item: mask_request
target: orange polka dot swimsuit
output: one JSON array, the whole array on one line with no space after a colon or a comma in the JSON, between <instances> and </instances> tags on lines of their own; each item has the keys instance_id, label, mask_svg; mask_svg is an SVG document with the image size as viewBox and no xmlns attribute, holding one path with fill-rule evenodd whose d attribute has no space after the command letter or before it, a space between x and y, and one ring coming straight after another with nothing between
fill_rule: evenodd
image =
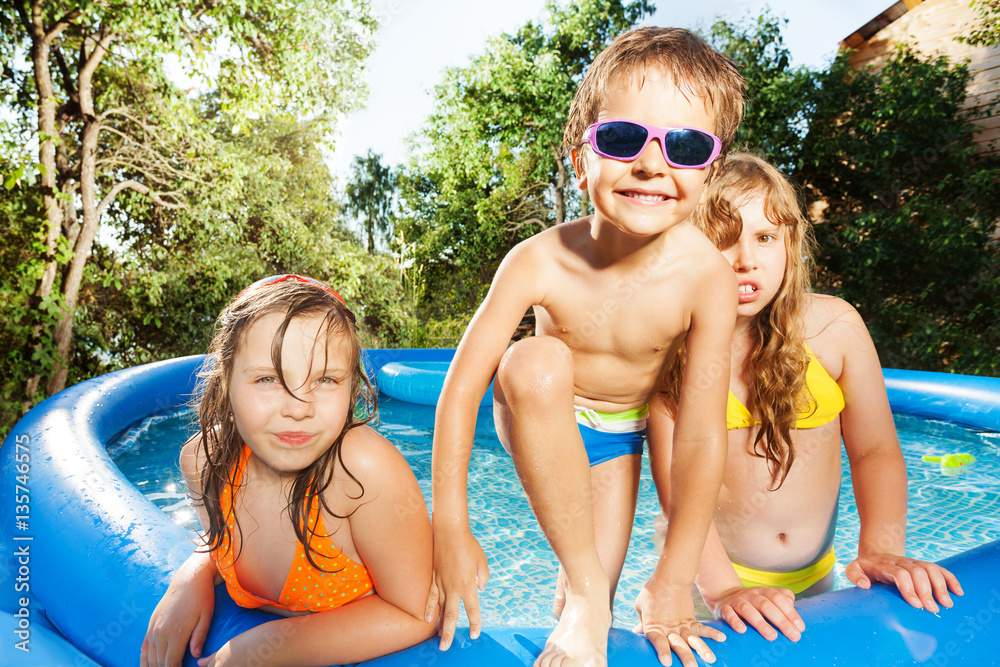
<instances>
[{"instance_id":1,"label":"orange polka dot swimsuit","mask_svg":"<svg viewBox=\"0 0 1000 667\"><path fill-rule=\"evenodd\" d=\"M328 537L316 503L310 511L307 534L313 534L313 559L323 570L315 568L307 561L304 544L297 540L293 563L277 601L267 600L243 589L236 576L234 555L230 539L234 526L234 486L238 488L251 453L249 447L244 446L232 484L226 486L220 499L221 509L229 530L219 547L212 551L211 556L224 580L229 594L240 607L253 608L269 605L291 611L305 611L314 612L337 608L364 595L372 590L373 584L367 569L362 565L354 562L341 552Z\"/></svg>"}]
</instances>

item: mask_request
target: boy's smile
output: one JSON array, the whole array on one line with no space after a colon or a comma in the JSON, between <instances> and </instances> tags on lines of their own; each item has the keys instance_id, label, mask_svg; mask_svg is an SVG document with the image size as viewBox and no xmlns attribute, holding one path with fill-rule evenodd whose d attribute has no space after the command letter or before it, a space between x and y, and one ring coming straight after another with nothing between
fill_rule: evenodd
<instances>
[{"instance_id":1,"label":"boy's smile","mask_svg":"<svg viewBox=\"0 0 1000 667\"><path fill-rule=\"evenodd\" d=\"M598 156L589 145L581 146L573 162L579 176L579 188L588 190L596 212L595 221L599 226L609 225L629 236L647 237L660 234L687 218L702 197L707 169L686 169L673 167L666 162L659 139L653 139L633 161L626 161ZM606 97L605 104L597 120L625 119L660 127L693 127L711 133L715 132L715 120L702 99L680 90L669 77L655 70L649 70L642 74L636 73L611 86Z\"/></svg>"}]
</instances>

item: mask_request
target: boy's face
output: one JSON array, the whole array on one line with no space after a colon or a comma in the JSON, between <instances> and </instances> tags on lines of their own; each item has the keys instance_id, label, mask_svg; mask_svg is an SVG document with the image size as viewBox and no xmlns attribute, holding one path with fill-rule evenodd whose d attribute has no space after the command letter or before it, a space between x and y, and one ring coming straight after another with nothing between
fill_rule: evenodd
<instances>
[{"instance_id":1,"label":"boy's face","mask_svg":"<svg viewBox=\"0 0 1000 667\"><path fill-rule=\"evenodd\" d=\"M648 236L661 233L687 218L701 199L710 168L686 169L672 167L665 161L659 140L653 139L638 157L630 162L599 156L586 144L574 154L574 164L579 180L579 188L588 192L600 219L630 236ZM693 127L715 134L715 115L706 107L702 99L692 96L686 97L669 78L657 71L649 70L640 86L640 76L622 77L608 88L604 107L596 120L620 119L631 120L659 127Z\"/></svg>"}]
</instances>

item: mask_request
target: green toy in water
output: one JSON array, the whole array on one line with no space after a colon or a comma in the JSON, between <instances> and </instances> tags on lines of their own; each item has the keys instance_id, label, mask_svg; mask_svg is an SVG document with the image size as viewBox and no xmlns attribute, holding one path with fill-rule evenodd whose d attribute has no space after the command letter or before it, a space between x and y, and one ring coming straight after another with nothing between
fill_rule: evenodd
<instances>
[{"instance_id":1,"label":"green toy in water","mask_svg":"<svg viewBox=\"0 0 1000 667\"><path fill-rule=\"evenodd\" d=\"M928 462L940 462L940 472L945 475L957 475L962 473L965 468L975 462L975 457L970 454L958 453L960 454L948 454L941 456L923 456L922 459Z\"/></svg>"}]
</instances>

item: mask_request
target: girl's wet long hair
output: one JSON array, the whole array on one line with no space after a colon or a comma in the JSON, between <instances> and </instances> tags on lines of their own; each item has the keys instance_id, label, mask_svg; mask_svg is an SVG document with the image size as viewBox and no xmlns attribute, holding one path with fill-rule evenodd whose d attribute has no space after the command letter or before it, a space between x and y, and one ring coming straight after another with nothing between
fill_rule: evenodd
<instances>
[{"instance_id":1,"label":"girl's wet long hair","mask_svg":"<svg viewBox=\"0 0 1000 667\"><path fill-rule=\"evenodd\" d=\"M326 535L315 535L308 525L308 516L317 504L331 515L343 518L331 511L324 498L324 492L332 481L337 463L351 479L361 485L344 465L341 453L342 442L348 432L377 418L377 399L362 363L362 345L358 334L355 315L333 293L315 285L294 280L288 280L267 285L242 294L226 307L217 320L215 334L209 348L210 365L201 373L197 396L201 438L201 456L204 460L200 474L202 497L191 500L204 504L209 520L208 532L205 537L209 551L219 549L227 542L232 549L233 541L222 509L221 498L227 486L233 484L244 443L235 425L230 398L230 389L235 359L251 327L263 317L275 313L285 315L272 340L271 356L280 384L290 394L296 394L286 383L281 364L282 348L286 331L292 320L299 317L320 316L323 320L319 335L329 341L343 336L349 341L351 377L350 405L342 431L334 442L317 460L297 474L290 491L287 511L310 564L320 570L313 558L312 539ZM241 530L237 521L234 528Z\"/></svg>"},{"instance_id":2,"label":"girl's wet long hair","mask_svg":"<svg viewBox=\"0 0 1000 667\"><path fill-rule=\"evenodd\" d=\"M810 410L806 380L809 358L805 343L803 321L812 264L813 237L810 223L804 214L797 191L779 170L761 158L744 152L728 155L706 191L706 200L692 215L692 222L721 250L731 247L740 238L743 222L737 209L755 196L763 196L765 217L772 223L783 227L787 257L783 280L776 296L757 316L753 325L754 341L750 356L750 411L759 416L760 425L753 444L753 454L767 460L772 476L772 489L780 488L795 460L795 449L790 433L800 415ZM684 354L678 354L673 368L667 377L666 392L669 405L678 405Z\"/></svg>"}]
</instances>

